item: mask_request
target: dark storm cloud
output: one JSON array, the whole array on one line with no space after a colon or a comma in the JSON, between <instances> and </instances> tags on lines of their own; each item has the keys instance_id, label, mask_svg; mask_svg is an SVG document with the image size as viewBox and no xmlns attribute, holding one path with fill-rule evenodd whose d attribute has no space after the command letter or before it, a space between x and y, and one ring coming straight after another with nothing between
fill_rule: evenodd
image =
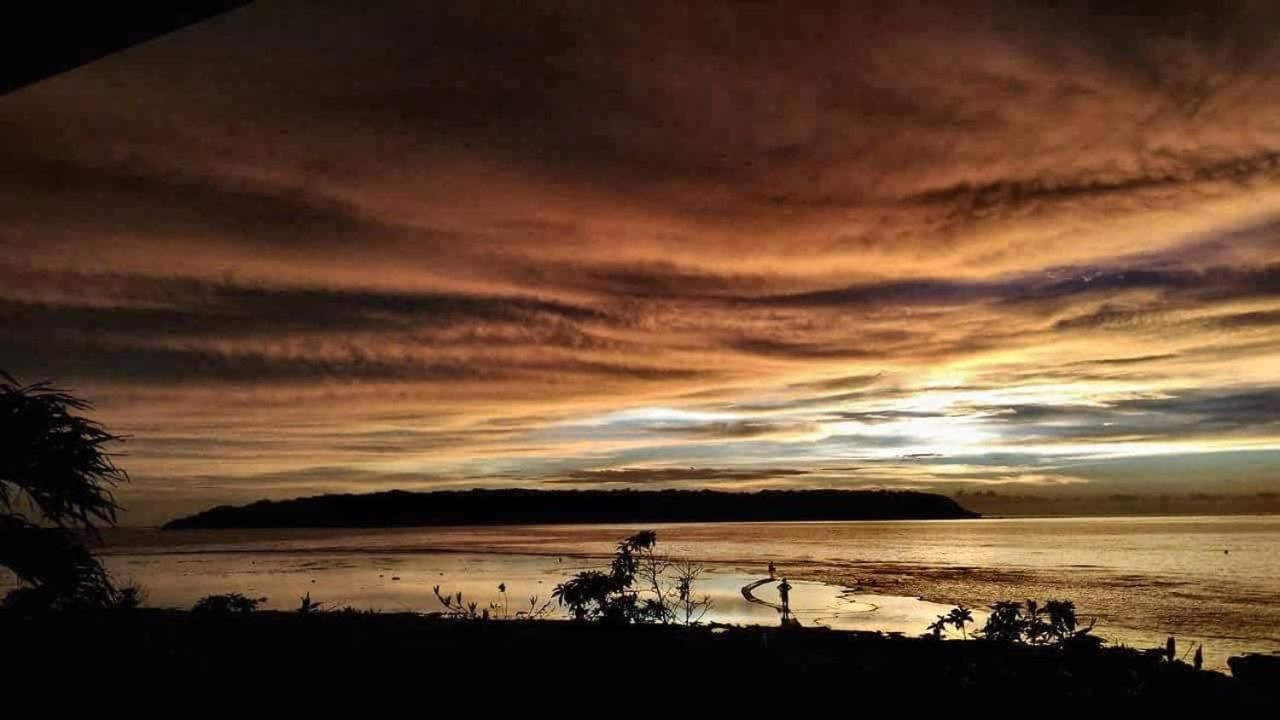
<instances>
[{"instance_id":1,"label":"dark storm cloud","mask_svg":"<svg viewBox=\"0 0 1280 720\"><path fill-rule=\"evenodd\" d=\"M525 330L533 338L535 326L544 326L548 330L536 336L540 342L584 348L609 344L568 326L557 327L554 310L543 315L529 303L460 296L389 299L375 296L353 297L346 293L304 293L300 296L271 292L247 301L166 307L116 307L0 302L0 327L30 335L98 335L115 340L145 340L199 338L227 340L288 334L343 336L354 332L419 332L424 339L433 331L482 323L529 323ZM378 308L381 300L389 300L386 307ZM483 337L473 339L479 345Z\"/></svg>"},{"instance_id":2,"label":"dark storm cloud","mask_svg":"<svg viewBox=\"0 0 1280 720\"><path fill-rule=\"evenodd\" d=\"M218 337L299 331L340 334L363 330L406 330L459 325L472 322L609 321L600 310L526 297L483 296L451 293L371 291L282 287L137 276L23 272L0 266L0 278L6 279L10 295L25 299L0 305L0 316L14 329L84 332L97 329L109 335L210 335Z\"/></svg>"},{"instance_id":3,"label":"dark storm cloud","mask_svg":"<svg viewBox=\"0 0 1280 720\"><path fill-rule=\"evenodd\" d=\"M842 346L820 341L808 342L799 342L760 338L743 338L732 343L732 348L748 354L804 359L850 359L859 358L864 359L878 356L876 352L859 341L856 346Z\"/></svg>"},{"instance_id":4,"label":"dark storm cloud","mask_svg":"<svg viewBox=\"0 0 1280 720\"><path fill-rule=\"evenodd\" d=\"M1102 406L1015 405L1002 408L994 419L1009 426L1004 432L1030 441L1038 441L1045 438L1066 439L1150 438L1167 440L1196 437L1206 438L1242 433L1265 433L1280 424L1280 389L1266 387L1237 391L1189 390L1170 392L1167 397L1136 398L1117 400Z\"/></svg>"},{"instance_id":5,"label":"dark storm cloud","mask_svg":"<svg viewBox=\"0 0 1280 720\"><path fill-rule=\"evenodd\" d=\"M577 267L571 265L548 271L542 279L553 279L567 286L616 295L640 298L677 299L721 298L764 292L784 281L767 275L723 274L705 271L692 271L666 264L641 265L614 267L607 266Z\"/></svg>"},{"instance_id":6,"label":"dark storm cloud","mask_svg":"<svg viewBox=\"0 0 1280 720\"><path fill-rule=\"evenodd\" d=\"M487 360L455 360L374 353L357 344L341 344L322 353L275 351L218 351L193 348L103 343L97 340L81 340L50 337L34 342L23 339L11 341L0 354L0 361L23 379L63 378L78 381L129 381L153 388L174 382L192 387L205 383L230 382L275 384L280 386L310 383L319 379L384 380L407 382L480 382L494 384L495 389L503 383L553 384L594 378L642 381L682 380L708 377L708 371L683 368L569 358L559 359L522 358L495 354ZM84 362L86 356L95 359L91 365Z\"/></svg>"},{"instance_id":7,"label":"dark storm cloud","mask_svg":"<svg viewBox=\"0 0 1280 720\"><path fill-rule=\"evenodd\" d=\"M0 168L0 189L22 195L22 203L2 203L10 221L57 227L77 218L51 217L48 213L69 200L95 207L95 214L83 218L85 228L100 231L114 226L135 227L142 224L154 235L185 229L212 238L227 237L244 241L254 237L268 237L275 244L303 244L309 247L375 233L402 232L406 229L363 213L358 208L326 198L323 194L301 188L279 187L246 179L200 173L190 168L157 168L136 164L91 164L37 154L29 148L15 146L4 152L5 163Z\"/></svg>"},{"instance_id":8,"label":"dark storm cloud","mask_svg":"<svg viewBox=\"0 0 1280 720\"><path fill-rule=\"evenodd\" d=\"M1135 175L1123 177L1091 177L1083 179L1056 179L1044 178L1027 181L999 181L980 186L964 183L951 187L929 190L909 200L947 208L948 220L990 220L1001 214L1014 214L1049 209L1053 204L1106 196L1154 196L1159 191L1215 182L1243 185L1274 182L1280 175L1280 153L1266 152L1256 156L1209 162L1192 158L1168 158L1165 169L1157 174ZM1181 201L1180 197L1174 196L1173 201Z\"/></svg>"},{"instance_id":9,"label":"dark storm cloud","mask_svg":"<svg viewBox=\"0 0 1280 720\"><path fill-rule=\"evenodd\" d=\"M526 346L574 351L611 350L622 346L590 332L584 325L608 326L610 318L599 310L525 297L275 287L135 276L25 272L0 267L13 300L0 300L0 328L10 340L0 352L0 365L23 375L122 378L158 383L201 379L276 381L309 380L320 376L416 380L499 379L516 377L523 371L647 376L663 370L617 361L568 356L558 365L546 358L506 359L508 366L438 356L450 348L478 351Z\"/></svg>"},{"instance_id":10,"label":"dark storm cloud","mask_svg":"<svg viewBox=\"0 0 1280 720\"><path fill-rule=\"evenodd\" d=\"M481 367L468 363L398 361L370 356L358 347L349 347L346 352L330 358L310 356L276 356L253 352L217 352L209 350L105 344L96 340L61 339L54 337L33 342L21 339L8 343L0 357L13 372L25 379L60 378L67 381L128 381L153 386L158 383L248 382L253 383L306 383L325 378L349 378L353 380L388 379L411 381L501 380L512 376L512 370ZM93 357L94 363L84 363L85 357Z\"/></svg>"},{"instance_id":11,"label":"dark storm cloud","mask_svg":"<svg viewBox=\"0 0 1280 720\"><path fill-rule=\"evenodd\" d=\"M1215 326L1227 329L1256 328L1272 328L1280 326L1280 311L1257 311L1234 314L1212 319L1210 323Z\"/></svg>"},{"instance_id":12,"label":"dark storm cloud","mask_svg":"<svg viewBox=\"0 0 1280 720\"><path fill-rule=\"evenodd\" d=\"M983 302L1022 303L1051 300L1066 300L1087 295L1103 295L1131 290L1188 291L1205 300L1218 301L1251 297L1266 297L1280 294L1280 265L1253 269L1219 267L1202 270L1148 270L1140 268L1051 268L1035 274L994 282L971 282L948 280L923 280L861 284L837 289L741 300L752 304L818 308L826 307L963 305Z\"/></svg>"},{"instance_id":13,"label":"dark storm cloud","mask_svg":"<svg viewBox=\"0 0 1280 720\"><path fill-rule=\"evenodd\" d=\"M1243 426L1265 423L1280 422L1280 388L1260 388L1233 392L1227 391L1199 390L1171 393L1172 397L1140 398L1116 403L1116 409L1157 414L1191 415L1200 417L1210 424L1234 424Z\"/></svg>"},{"instance_id":14,"label":"dark storm cloud","mask_svg":"<svg viewBox=\"0 0 1280 720\"><path fill-rule=\"evenodd\" d=\"M1238 39L1275 25L1275 9L1252 4L1215 16L1208 34L1199 15L1171 21L1163 13L1099 18L1081 4L1059 4L1043 9L992 2L985 11L962 12L941 2L877 10L837 4L790 6L660 2L625 9L613 5L445 3L354 9L339 4L281 3L243 13L243 22L214 24L206 33L222 42L160 76L199 84L212 94L252 83L278 92L268 112L288 117L300 110L336 127L383 127L397 137L413 126L412 152L442 137L495 152L525 168L651 195L655 179L738 181L753 203L766 207L856 207L875 197L881 166L900 152L880 142L905 129L914 132L901 140L910 148L919 133L967 136L985 130L1026 132L1018 101L1034 101L1042 86L1072 89L1061 100L1069 107L1106 94L1100 82L1170 98L1143 120L1191 116L1231 87L1217 74L1224 66L1242 75L1265 69L1273 54L1267 43L1243 44ZM986 181L971 179L896 195L909 203L920 197L945 203L944 218L982 206L1074 194L1126 193L1149 186L1237 179L1265 171L1274 158L1265 152L1223 160L1208 153L1138 150L1148 171L1096 165L1057 171L1031 166L1012 177ZM995 58L1018 57L1024 62L985 68L980 54L953 65L942 83L964 81L935 96L921 88L919 73L985 42ZM698 194L662 193L662 201L739 213L744 209ZM972 42L947 36L940 28L957 26L972 32ZM844 168L872 163L864 180L848 177ZM1051 74L1054 63L1079 70L1074 80ZM1175 49L1191 60L1180 67L1164 60ZM301 72L326 82L297 84ZM939 59L920 54L932 44Z\"/></svg>"}]
</instances>

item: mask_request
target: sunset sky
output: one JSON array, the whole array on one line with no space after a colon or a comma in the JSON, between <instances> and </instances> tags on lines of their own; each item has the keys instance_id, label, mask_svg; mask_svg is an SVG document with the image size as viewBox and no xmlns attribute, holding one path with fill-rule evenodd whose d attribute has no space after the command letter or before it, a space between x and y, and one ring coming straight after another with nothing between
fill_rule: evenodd
<instances>
[{"instance_id":1,"label":"sunset sky","mask_svg":"<svg viewBox=\"0 0 1280 720\"><path fill-rule=\"evenodd\" d=\"M378 2L283 0L256 3L0 98L0 366L25 381L49 378L97 402L96 417L125 435L126 522L151 522L218 503L339 491L457 487L888 487L1042 493L1280 491L1280 2L1029 1L856 3Z\"/></svg>"}]
</instances>

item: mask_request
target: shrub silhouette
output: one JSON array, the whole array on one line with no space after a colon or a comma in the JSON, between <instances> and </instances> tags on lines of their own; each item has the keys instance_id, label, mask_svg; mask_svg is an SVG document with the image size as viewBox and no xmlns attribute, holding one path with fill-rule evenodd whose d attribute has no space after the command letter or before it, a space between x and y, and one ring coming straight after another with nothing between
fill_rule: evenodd
<instances>
[{"instance_id":1,"label":"shrub silhouette","mask_svg":"<svg viewBox=\"0 0 1280 720\"><path fill-rule=\"evenodd\" d=\"M575 620L584 621L588 620L621 623L630 622L636 615L634 596L626 592L630 587L632 580L629 576L624 579L596 570L587 570L579 573L571 579L556 586L552 595L570 614Z\"/></svg>"},{"instance_id":2,"label":"shrub silhouette","mask_svg":"<svg viewBox=\"0 0 1280 720\"><path fill-rule=\"evenodd\" d=\"M1067 647L1096 647L1102 644L1102 640L1092 634L1094 623L1084 628L1079 628L1074 602L1067 600L1047 600L1043 607L1036 601L1028 599L1025 603L1010 601L1000 601L991 606L991 612L984 627L978 633L985 639L996 642Z\"/></svg>"},{"instance_id":3,"label":"shrub silhouette","mask_svg":"<svg viewBox=\"0 0 1280 720\"><path fill-rule=\"evenodd\" d=\"M554 588L553 597L576 620L620 624L649 622L658 623L683 622L694 625L711 608L710 597L693 595L694 584L703 571L701 567L682 561L670 563L655 552L657 537L653 531L641 531L619 542L609 572L586 570ZM676 576L673 580L669 577L673 569Z\"/></svg>"},{"instance_id":4,"label":"shrub silhouette","mask_svg":"<svg viewBox=\"0 0 1280 720\"><path fill-rule=\"evenodd\" d=\"M77 529L96 534L99 524L114 525L118 508L112 490L129 477L115 465L105 446L122 439L77 413L91 409L91 404L43 382L25 386L0 370L0 564L12 570L23 586L7 595L3 605L28 611L64 608L101 607L135 604L141 597L135 589L120 595L106 571L81 542Z\"/></svg>"},{"instance_id":5,"label":"shrub silhouette","mask_svg":"<svg viewBox=\"0 0 1280 720\"><path fill-rule=\"evenodd\" d=\"M1063 642L1075 634L1077 622L1074 604L1071 600L1048 600L1045 605L1045 611L1048 617L1048 633L1055 643Z\"/></svg>"},{"instance_id":6,"label":"shrub silhouette","mask_svg":"<svg viewBox=\"0 0 1280 720\"><path fill-rule=\"evenodd\" d=\"M434 595L444 608L444 615L456 619L481 620L487 620L491 617L489 608L481 609L478 602L465 600L461 590L454 593L442 593L439 584L433 587Z\"/></svg>"},{"instance_id":7,"label":"shrub silhouette","mask_svg":"<svg viewBox=\"0 0 1280 720\"><path fill-rule=\"evenodd\" d=\"M1037 601L1028 598L1026 602L1025 634L1027 642L1031 644L1041 644L1047 640L1049 635L1049 624L1044 618L1044 613Z\"/></svg>"},{"instance_id":8,"label":"shrub silhouette","mask_svg":"<svg viewBox=\"0 0 1280 720\"><path fill-rule=\"evenodd\" d=\"M312 614L320 612L324 603L319 601L313 601L308 591L304 596L300 598L300 604L296 611L300 614Z\"/></svg>"},{"instance_id":9,"label":"shrub silhouette","mask_svg":"<svg viewBox=\"0 0 1280 720\"><path fill-rule=\"evenodd\" d=\"M206 596L197 601L191 610L193 614L199 615L220 616L247 615L257 610L260 604L266 602L267 598L251 598L239 593L228 593L226 594L214 594Z\"/></svg>"},{"instance_id":10,"label":"shrub silhouette","mask_svg":"<svg viewBox=\"0 0 1280 720\"><path fill-rule=\"evenodd\" d=\"M1024 617L1022 603L1010 601L1000 601L991 606L991 612L984 627L980 632L982 636L989 640L1005 643L1012 643L1021 641L1028 627L1028 620Z\"/></svg>"},{"instance_id":11,"label":"shrub silhouette","mask_svg":"<svg viewBox=\"0 0 1280 720\"><path fill-rule=\"evenodd\" d=\"M498 586L499 593L502 598L502 605L492 601L487 607L481 607L479 602L465 599L461 590L454 593L442 592L439 585L433 586L433 593L443 608L442 615L451 619L488 621L492 619L513 620L531 620L546 617L552 610L552 600L542 601L538 595L531 595L528 599L528 609L518 610L513 614L509 612L509 602L505 581Z\"/></svg>"},{"instance_id":12,"label":"shrub silhouette","mask_svg":"<svg viewBox=\"0 0 1280 720\"><path fill-rule=\"evenodd\" d=\"M130 582L116 589L114 601L117 608L122 609L134 609L142 606L147 600L149 593L145 586L136 582Z\"/></svg>"},{"instance_id":13,"label":"shrub silhouette","mask_svg":"<svg viewBox=\"0 0 1280 720\"><path fill-rule=\"evenodd\" d=\"M539 619L545 617L551 613L553 600L547 600L541 603L539 595L531 595L529 598L529 609L516 612L515 617L519 619Z\"/></svg>"}]
</instances>

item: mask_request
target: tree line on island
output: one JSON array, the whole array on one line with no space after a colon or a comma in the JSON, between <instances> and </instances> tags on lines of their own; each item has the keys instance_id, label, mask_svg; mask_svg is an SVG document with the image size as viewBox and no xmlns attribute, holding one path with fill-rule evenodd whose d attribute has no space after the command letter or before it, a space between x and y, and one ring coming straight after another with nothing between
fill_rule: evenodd
<instances>
[{"instance_id":1,"label":"tree line on island","mask_svg":"<svg viewBox=\"0 0 1280 720\"><path fill-rule=\"evenodd\" d=\"M764 490L753 492L731 492L707 490L574 490L476 489L461 491L408 492L399 490L365 494L333 494L278 501L264 500L241 506L220 506L164 524L164 529L346 527L405 527L412 526L595 523L656 523L679 522L891 520L904 519L959 519L979 517L943 495L910 491L868 490Z\"/></svg>"}]
</instances>

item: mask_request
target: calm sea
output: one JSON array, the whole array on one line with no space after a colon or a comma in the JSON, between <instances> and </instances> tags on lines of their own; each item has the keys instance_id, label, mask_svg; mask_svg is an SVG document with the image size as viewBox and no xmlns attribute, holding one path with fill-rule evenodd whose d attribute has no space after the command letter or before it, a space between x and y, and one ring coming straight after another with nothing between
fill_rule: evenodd
<instances>
[{"instance_id":1,"label":"calm sea","mask_svg":"<svg viewBox=\"0 0 1280 720\"><path fill-rule=\"evenodd\" d=\"M1174 635L1181 653L1202 642L1207 665L1222 668L1228 655L1249 651L1280 651L1280 516L1225 516L879 522L698 524L656 526L662 552L703 562L709 569L700 586L715 602L708 619L747 623L777 623L775 585L767 582L754 590L749 603L740 588L765 577L770 560L796 587L792 601L803 623L914 634L953 603L982 608L999 599L1072 598L1083 620L1096 619L1096 632L1113 643L1153 647ZM439 609L432 590L437 585L508 615L549 599L553 585L579 569L603 565L616 541L639 527L596 525L321 531L194 531L116 530L107 534L102 552L116 577L146 585L149 605L185 607L207 593L236 591L268 598L267 607L293 608L305 592L332 607L426 611Z\"/></svg>"}]
</instances>

